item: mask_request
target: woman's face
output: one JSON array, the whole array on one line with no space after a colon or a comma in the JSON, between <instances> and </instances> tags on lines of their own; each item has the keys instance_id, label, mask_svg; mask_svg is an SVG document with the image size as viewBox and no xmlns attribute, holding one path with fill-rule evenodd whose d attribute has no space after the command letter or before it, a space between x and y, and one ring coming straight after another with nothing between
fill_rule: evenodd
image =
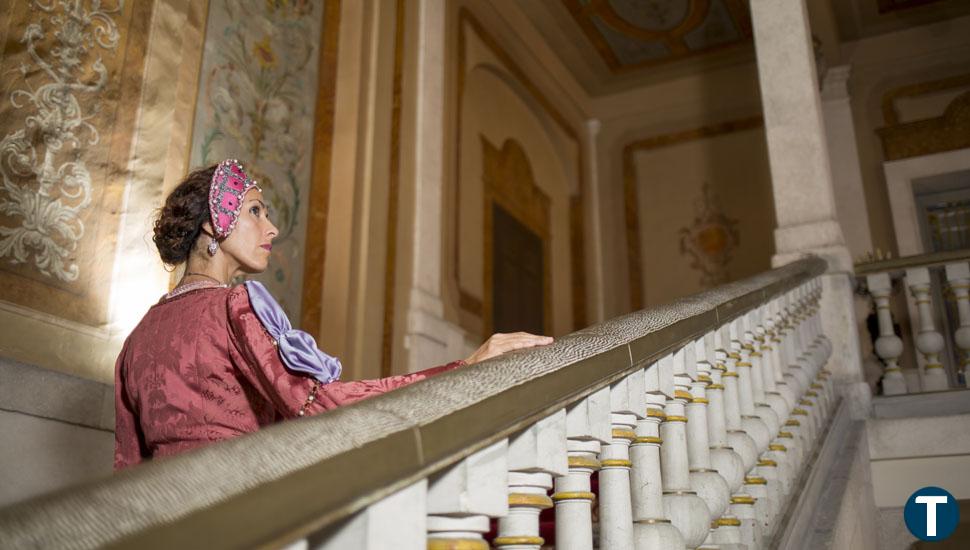
<instances>
[{"instance_id":1,"label":"woman's face","mask_svg":"<svg viewBox=\"0 0 970 550\"><path fill-rule=\"evenodd\" d=\"M269 219L266 205L261 191L253 186L243 198L243 205L234 229L227 238L220 242L220 249L237 263L241 271L252 274L264 271L268 265L273 239L278 235L278 230Z\"/></svg>"}]
</instances>

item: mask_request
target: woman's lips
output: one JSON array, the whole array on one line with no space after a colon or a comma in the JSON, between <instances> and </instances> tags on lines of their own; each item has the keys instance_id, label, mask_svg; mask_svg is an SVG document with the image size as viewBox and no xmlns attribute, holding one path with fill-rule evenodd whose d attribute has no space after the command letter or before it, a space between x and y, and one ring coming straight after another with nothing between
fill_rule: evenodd
<instances>
[{"instance_id":1,"label":"woman's lips","mask_svg":"<svg viewBox=\"0 0 970 550\"><path fill-rule=\"evenodd\" d=\"M272 247L272 245L268 244L263 244L265 245L262 245L260 246L268 251L271 251Z\"/></svg>"}]
</instances>

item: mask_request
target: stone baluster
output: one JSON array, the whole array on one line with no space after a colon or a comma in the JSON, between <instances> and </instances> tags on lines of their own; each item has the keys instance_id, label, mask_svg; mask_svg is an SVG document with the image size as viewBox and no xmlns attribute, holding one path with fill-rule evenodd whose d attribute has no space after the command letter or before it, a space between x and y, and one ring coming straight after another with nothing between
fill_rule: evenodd
<instances>
[{"instance_id":1,"label":"stone baluster","mask_svg":"<svg viewBox=\"0 0 970 550\"><path fill-rule=\"evenodd\" d=\"M562 550L589 550L593 548L592 505L594 497L591 491L590 476L601 467L597 458L602 444L612 442L612 431L610 405L610 388L606 387L585 398L567 410L566 424L568 463L568 474L554 479L555 493L553 497L556 514L556 548Z\"/></svg>"},{"instance_id":2,"label":"stone baluster","mask_svg":"<svg viewBox=\"0 0 970 550\"><path fill-rule=\"evenodd\" d=\"M970 387L970 371L967 367L970 362L970 265L964 262L945 265L946 277L950 287L954 293L957 305L959 321L959 326L954 333L954 342L960 353L960 367L959 371L963 374L965 386Z\"/></svg>"},{"instance_id":3,"label":"stone baluster","mask_svg":"<svg viewBox=\"0 0 970 550\"><path fill-rule=\"evenodd\" d=\"M784 491L784 485L779 473L778 462L773 458L769 458L770 449L760 461L757 466L757 475L765 479L766 481L767 502L766 535L770 531L782 509L785 502L786 493Z\"/></svg>"},{"instance_id":4,"label":"stone baluster","mask_svg":"<svg viewBox=\"0 0 970 550\"><path fill-rule=\"evenodd\" d=\"M636 438L635 428L638 421L644 417L646 408L644 378L643 371L638 371L610 387L612 418L612 441L604 446L600 454L601 469L599 473L599 523L600 547L621 550L634 550L633 519L631 504L630 445Z\"/></svg>"},{"instance_id":5,"label":"stone baluster","mask_svg":"<svg viewBox=\"0 0 970 550\"><path fill-rule=\"evenodd\" d=\"M742 423L738 384L738 373L732 367L736 361L729 360L730 333L728 325L724 325L715 332L715 341L717 362L715 366L721 370L721 382L724 387L724 398L725 420L728 443L741 457L745 473L751 470L757 462L759 451L755 442L749 434L742 429Z\"/></svg>"},{"instance_id":6,"label":"stone baluster","mask_svg":"<svg viewBox=\"0 0 970 550\"><path fill-rule=\"evenodd\" d=\"M780 427L780 419L767 403L764 358L762 352L758 349L760 345L757 339L759 330L763 332L761 325L761 311L757 309L745 314L742 318L742 360L751 364L750 370L754 405L754 413L766 426L768 437L764 447L758 450L763 452Z\"/></svg>"},{"instance_id":7,"label":"stone baluster","mask_svg":"<svg viewBox=\"0 0 970 550\"><path fill-rule=\"evenodd\" d=\"M787 418L797 399L786 377L788 370L787 364L784 360L779 333L779 327L782 323L781 310L781 297L776 297L767 304L767 315L765 319L765 340L761 350L764 357L770 359L776 392L767 392L767 401L780 420Z\"/></svg>"},{"instance_id":8,"label":"stone baluster","mask_svg":"<svg viewBox=\"0 0 970 550\"><path fill-rule=\"evenodd\" d=\"M653 364L644 371L645 377L644 381L646 404L645 416L637 421L636 438L630 448L631 460L633 464L631 475L631 483L635 547L639 550L679 550L685 548L685 542L680 530L671 523L664 510L660 449L662 443L659 428L661 422L666 416L662 410L665 398L660 391L659 364Z\"/></svg>"},{"instance_id":9,"label":"stone baluster","mask_svg":"<svg viewBox=\"0 0 970 550\"><path fill-rule=\"evenodd\" d=\"M691 490L686 429L686 403L693 398L689 392L690 381L685 372L683 348L674 354L665 356L658 362L661 394L665 399L665 418L660 426L660 435L663 440L661 447L661 466L663 482L663 496L665 513L682 534L687 548L695 548L701 545L706 538L711 520L709 509L697 493Z\"/></svg>"},{"instance_id":10,"label":"stone baluster","mask_svg":"<svg viewBox=\"0 0 970 550\"><path fill-rule=\"evenodd\" d=\"M906 269L906 281L917 306L919 329L915 344L917 349L925 359L924 373L922 380L922 390L927 391L940 391L948 389L948 383L946 374L940 358L940 353L944 348L944 341L942 336L935 328L933 309L930 295L931 281L928 267Z\"/></svg>"},{"instance_id":11,"label":"stone baluster","mask_svg":"<svg viewBox=\"0 0 970 550\"><path fill-rule=\"evenodd\" d=\"M374 503L341 523L333 530L328 530L323 536L322 540L315 540L312 547L318 550L342 550L348 548L367 550L382 550L388 548L407 550L424 550L428 548L427 535L427 480L421 480ZM302 548L308 548L304 540Z\"/></svg>"},{"instance_id":12,"label":"stone baluster","mask_svg":"<svg viewBox=\"0 0 970 550\"><path fill-rule=\"evenodd\" d=\"M763 539L761 526L755 509L756 499L751 495L747 493L732 496L730 508L731 513L740 520L741 524L739 528L741 533L741 542L746 545L748 550L760 550L763 546L762 541Z\"/></svg>"},{"instance_id":13,"label":"stone baluster","mask_svg":"<svg viewBox=\"0 0 970 550\"><path fill-rule=\"evenodd\" d=\"M754 395L752 376L752 364L748 359L748 351L743 349L741 340L742 318L736 318L729 323L730 349L727 363L729 371L738 373L737 381L742 430L749 434L756 444L756 456L751 465L753 468L757 460L757 456L767 448L773 434L769 433L768 426L755 414Z\"/></svg>"},{"instance_id":14,"label":"stone baluster","mask_svg":"<svg viewBox=\"0 0 970 550\"><path fill-rule=\"evenodd\" d=\"M482 536L490 529L490 517L506 516L508 512L508 440L503 439L471 455L445 471L437 474L429 480L427 496L427 526L428 534L427 549L432 550L444 550L458 547L473 550L488 550L488 544Z\"/></svg>"},{"instance_id":15,"label":"stone baluster","mask_svg":"<svg viewBox=\"0 0 970 550\"><path fill-rule=\"evenodd\" d=\"M566 438L566 414L564 409L545 418L511 438L509 446L508 500L509 514L498 521L498 537L493 540L494 547L506 550L539 550L545 542L540 536L539 525L539 514L544 509L554 506L547 493L553 486L553 477L568 474Z\"/></svg>"},{"instance_id":16,"label":"stone baluster","mask_svg":"<svg viewBox=\"0 0 970 550\"><path fill-rule=\"evenodd\" d=\"M711 462L713 466L726 481L730 492L734 493L741 488L746 471L741 457L728 442L724 401L724 387L722 381L722 368L716 368L715 333L710 332L705 335L697 353L699 368L709 376L711 383L706 387L709 404L707 408L708 430ZM715 360L715 364L710 363Z\"/></svg>"},{"instance_id":17,"label":"stone baluster","mask_svg":"<svg viewBox=\"0 0 970 550\"><path fill-rule=\"evenodd\" d=\"M793 335L792 325L793 321L791 298L790 294L786 293L778 298L778 315L775 328L776 338L773 342L779 347L780 360L784 381L788 390L785 395L789 405L789 411L796 406L799 397L804 390L802 386L802 379L798 374L798 368L795 349L796 345Z\"/></svg>"},{"instance_id":18,"label":"stone baluster","mask_svg":"<svg viewBox=\"0 0 970 550\"><path fill-rule=\"evenodd\" d=\"M778 506L777 502L771 503L768 498L768 494L767 479L760 475L748 475L745 480L745 492L751 495L755 500L755 516L757 520L756 528L760 530L763 539L767 539L770 533L769 528L770 525L769 518L770 511L772 506Z\"/></svg>"},{"instance_id":19,"label":"stone baluster","mask_svg":"<svg viewBox=\"0 0 970 550\"><path fill-rule=\"evenodd\" d=\"M723 550L747 550L747 546L742 541L741 524L741 520L733 516L725 516L712 523L712 532L711 539L718 549Z\"/></svg>"},{"instance_id":20,"label":"stone baluster","mask_svg":"<svg viewBox=\"0 0 970 550\"><path fill-rule=\"evenodd\" d=\"M883 360L886 366L882 381L882 394L887 395L894 395L905 394L907 390L905 381L898 363L898 359L903 352L903 342L894 332L889 302L892 289L891 281L888 273L870 274L866 279L869 292L875 304L879 327L880 335L875 343L876 354Z\"/></svg>"},{"instance_id":21,"label":"stone baluster","mask_svg":"<svg viewBox=\"0 0 970 550\"><path fill-rule=\"evenodd\" d=\"M713 519L721 517L727 508L731 492L726 480L712 465L708 423L708 414L709 400L706 393L706 387L711 381L709 364L705 359L706 355L703 338L688 344L684 351L684 362L690 376L693 369L690 393L691 399L686 406L688 460L690 471L691 488L703 499Z\"/></svg>"}]
</instances>

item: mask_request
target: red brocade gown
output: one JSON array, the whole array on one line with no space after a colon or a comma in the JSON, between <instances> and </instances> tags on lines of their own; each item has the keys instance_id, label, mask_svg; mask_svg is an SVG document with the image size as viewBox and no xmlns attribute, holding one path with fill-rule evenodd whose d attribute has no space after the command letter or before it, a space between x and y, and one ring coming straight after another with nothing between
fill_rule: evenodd
<instances>
[{"instance_id":1,"label":"red brocade gown","mask_svg":"<svg viewBox=\"0 0 970 550\"><path fill-rule=\"evenodd\" d=\"M263 426L298 416L300 409L306 405L306 414L315 414L392 390L463 365L461 361L411 374L380 379L343 382L335 381L319 386L314 402L306 402L315 380L310 376L286 370L273 340L253 310L246 287L239 285L231 288L217 287L202 288L162 300L150 309L126 341L116 363L115 376L116 440L114 468L121 469L155 457L168 456L254 431Z\"/></svg>"}]
</instances>

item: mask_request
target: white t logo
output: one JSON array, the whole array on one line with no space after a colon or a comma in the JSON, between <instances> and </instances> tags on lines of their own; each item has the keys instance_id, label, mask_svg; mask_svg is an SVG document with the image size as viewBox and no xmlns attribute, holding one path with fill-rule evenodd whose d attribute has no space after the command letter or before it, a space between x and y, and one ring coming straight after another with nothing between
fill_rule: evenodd
<instances>
[{"instance_id":1,"label":"white t logo","mask_svg":"<svg viewBox=\"0 0 970 550\"><path fill-rule=\"evenodd\" d=\"M934 537L937 535L936 524L936 504L947 504L947 498L944 494L943 496L917 496L915 499L915 503L927 505L926 517L927 525L927 537Z\"/></svg>"}]
</instances>

